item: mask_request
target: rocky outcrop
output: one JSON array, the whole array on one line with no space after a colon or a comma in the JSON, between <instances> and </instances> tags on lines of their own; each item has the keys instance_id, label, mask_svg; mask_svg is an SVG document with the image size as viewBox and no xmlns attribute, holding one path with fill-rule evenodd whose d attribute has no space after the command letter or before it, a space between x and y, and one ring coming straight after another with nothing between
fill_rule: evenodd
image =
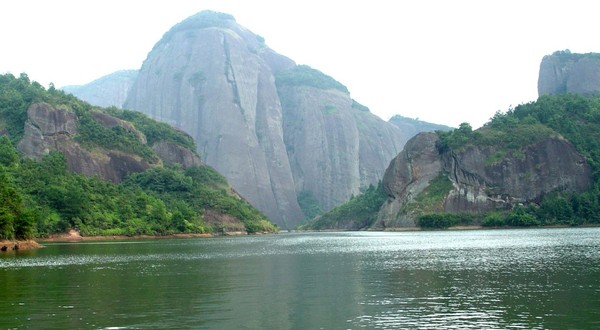
<instances>
[{"instance_id":1,"label":"rocky outcrop","mask_svg":"<svg viewBox=\"0 0 600 330\"><path fill-rule=\"evenodd\" d=\"M66 92L70 93L83 100L93 105L104 107L114 106L118 108L121 108L126 99L130 89L137 75L137 70L121 70L95 80L89 84L78 86L65 86L60 88Z\"/></svg>"},{"instance_id":2,"label":"rocky outcrop","mask_svg":"<svg viewBox=\"0 0 600 330\"><path fill-rule=\"evenodd\" d=\"M435 211L481 213L498 209L509 209L520 203L539 202L544 195L556 190L581 192L589 189L592 183L592 170L585 158L577 152L571 143L560 137L550 137L522 148L520 152L508 154L498 161L489 161L502 147L484 147L470 146L457 152L447 152L440 154L436 147L437 135L433 133L421 133L409 141L402 152L392 161L383 179L384 188L389 197L380 210L375 227L406 226L414 226L417 213L411 213L410 205L420 193L424 191L432 180L441 175L446 176L452 184L452 188L445 196L440 209Z\"/></svg>"},{"instance_id":3,"label":"rocky outcrop","mask_svg":"<svg viewBox=\"0 0 600 330\"><path fill-rule=\"evenodd\" d=\"M538 94L541 96L568 93L572 93L584 95L588 95L596 93L600 91L600 54L595 53L579 54L572 53L568 51L558 51L550 55L544 56L540 65L538 84Z\"/></svg>"},{"instance_id":4,"label":"rocky outcrop","mask_svg":"<svg viewBox=\"0 0 600 330\"><path fill-rule=\"evenodd\" d=\"M397 155L391 162L385 173L382 182L385 193L389 196L388 200L384 203L380 210L377 221L373 226L382 228L389 227L414 226L414 215L404 211L403 207L417 196L428 186L429 182L438 176L442 170L442 161L438 152L435 146L437 139L437 133L421 133L416 136L407 142L402 152Z\"/></svg>"},{"instance_id":5,"label":"rocky outcrop","mask_svg":"<svg viewBox=\"0 0 600 330\"><path fill-rule=\"evenodd\" d=\"M292 60L273 51L266 46L263 39L237 24L231 15L202 11L178 24L165 34L148 55L129 94L125 106L145 113L154 118L184 130L194 138L203 161L223 174L240 194L282 228L294 228L304 217L297 200L297 193L309 191L317 198L323 209L328 209L344 201L361 188L380 179L387 164L397 153L404 142L398 129L367 112L362 113L354 108L349 93L332 88L312 87L301 84L280 86L276 82L278 73L292 70L297 66Z\"/></svg>"},{"instance_id":6,"label":"rocky outcrop","mask_svg":"<svg viewBox=\"0 0 600 330\"><path fill-rule=\"evenodd\" d=\"M140 172L159 164L151 163L139 156L118 151L101 148L87 149L81 146L75 139L78 133L78 119L75 113L66 108L54 107L45 103L37 103L30 106L27 113L23 137L17 146L24 155L31 158L39 159L53 151L59 151L65 156L69 170L90 176L97 176L113 182L119 182L132 173ZM169 164L179 163L184 168L202 165L199 158L193 151L169 142L161 141L152 146L162 162ZM92 111L91 115L97 122L106 127L120 126L138 138L141 142L145 143L146 139L143 133L136 129L133 124L99 111Z\"/></svg>"},{"instance_id":7,"label":"rocky outcrop","mask_svg":"<svg viewBox=\"0 0 600 330\"><path fill-rule=\"evenodd\" d=\"M58 151L64 154L67 162L68 170L90 176L97 176L113 182L119 182L131 173L143 171L152 165L140 157L112 150L94 150L93 152L82 147L73 139L77 132L77 116L67 109L54 107L45 103L39 103L31 105L27 112L27 120L25 124L24 135L17 147L25 155L32 158L38 159L52 151ZM124 123L119 119L113 118L109 121L118 122L133 129L130 123ZM108 120L109 115L103 114L101 118Z\"/></svg>"},{"instance_id":8,"label":"rocky outcrop","mask_svg":"<svg viewBox=\"0 0 600 330\"><path fill-rule=\"evenodd\" d=\"M164 141L159 142L154 144L152 148L163 161L165 164L170 165L178 164L185 168L203 165L200 159L193 151L177 145L173 143Z\"/></svg>"}]
</instances>

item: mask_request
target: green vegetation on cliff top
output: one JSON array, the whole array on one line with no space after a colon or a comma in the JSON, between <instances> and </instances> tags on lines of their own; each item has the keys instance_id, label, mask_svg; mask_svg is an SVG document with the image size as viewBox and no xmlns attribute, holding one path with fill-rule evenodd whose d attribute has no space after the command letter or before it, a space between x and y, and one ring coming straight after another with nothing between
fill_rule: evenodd
<instances>
[{"instance_id":1,"label":"green vegetation on cliff top","mask_svg":"<svg viewBox=\"0 0 600 330\"><path fill-rule=\"evenodd\" d=\"M23 158L14 145L23 137L23 129L29 106L34 103L43 102L72 111L78 115L78 130L80 134L74 138L86 148L112 148L156 160L158 157L149 146L156 141L169 141L194 150L194 144L189 136L164 124L156 122L139 113L114 109L101 110L51 87L47 90L23 74L18 78L8 74L0 76L0 239L42 237L74 228L79 229L83 235L161 235L175 233L208 233L229 230L245 230L249 232L274 231L275 227L257 210L231 192L225 178L207 166L195 167L185 170L175 167L157 167L132 175L119 185L96 178L73 173L67 170L66 161L62 153L52 152L40 161ZM102 111L129 121L145 134L149 143L144 145L123 129L108 129L96 123L90 116L91 110ZM239 220L238 224L206 218L207 212L225 215Z\"/></svg>"}]
</instances>

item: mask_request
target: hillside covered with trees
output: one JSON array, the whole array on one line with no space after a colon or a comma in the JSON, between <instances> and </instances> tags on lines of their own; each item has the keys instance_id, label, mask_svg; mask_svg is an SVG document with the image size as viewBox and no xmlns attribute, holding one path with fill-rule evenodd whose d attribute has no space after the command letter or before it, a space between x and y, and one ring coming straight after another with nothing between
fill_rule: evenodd
<instances>
[{"instance_id":1,"label":"hillside covered with trees","mask_svg":"<svg viewBox=\"0 0 600 330\"><path fill-rule=\"evenodd\" d=\"M0 75L0 239L43 237L75 228L83 235L162 235L176 233L216 233L233 230L250 232L275 231L276 227L254 208L231 189L224 177L208 166L195 166L184 169L176 164L166 166L151 146L158 141L165 141L195 151L194 142L189 136L166 125L155 121L140 113L113 108L105 109L94 107L51 86L47 90L23 74L17 78L10 74ZM121 182L115 183L93 176L88 176L69 171L64 154L52 150L39 160L24 156L16 147L23 137L28 110L32 105L41 102L77 115L77 134L72 139L91 153L101 150L115 150L123 154L131 154L152 165L144 171L131 174ZM135 134L118 125L108 128L101 125L92 117L92 112L101 112L129 123L144 134L144 139L136 138Z\"/></svg>"}]
</instances>

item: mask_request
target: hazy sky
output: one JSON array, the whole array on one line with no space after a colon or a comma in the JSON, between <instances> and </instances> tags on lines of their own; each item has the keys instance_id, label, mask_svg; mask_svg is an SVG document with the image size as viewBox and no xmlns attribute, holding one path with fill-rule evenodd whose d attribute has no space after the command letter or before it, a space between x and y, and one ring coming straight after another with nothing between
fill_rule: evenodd
<instances>
[{"instance_id":1,"label":"hazy sky","mask_svg":"<svg viewBox=\"0 0 600 330\"><path fill-rule=\"evenodd\" d=\"M600 52L600 20L600 1L478 1L448 0L412 1L373 0L368 1L304 0L291 1L231 0L206 1L60 0L20 0L0 2L0 73L26 74L46 87L51 81L57 86L83 84L120 69L139 69L151 48L173 25L202 10L208 9L232 14L240 24L265 38L267 45L280 54L324 72L347 86L352 97L386 121L395 114L453 126L466 121L478 128L497 112L537 98L537 77L542 57L557 50L569 49L573 52Z\"/></svg>"}]
</instances>

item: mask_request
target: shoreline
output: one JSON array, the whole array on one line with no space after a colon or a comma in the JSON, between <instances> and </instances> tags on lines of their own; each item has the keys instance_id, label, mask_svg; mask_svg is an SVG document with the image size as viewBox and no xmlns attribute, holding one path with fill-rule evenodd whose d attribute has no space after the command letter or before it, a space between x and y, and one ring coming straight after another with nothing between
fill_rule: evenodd
<instances>
[{"instance_id":1,"label":"shoreline","mask_svg":"<svg viewBox=\"0 0 600 330\"><path fill-rule=\"evenodd\" d=\"M83 236L77 231L72 229L69 232L61 234L57 234L44 238L35 238L36 241L41 242L73 242L96 241L126 240L137 239L166 239L179 238L183 239L190 238L208 238L228 236L239 236L250 235L244 231L236 231L221 233L181 233L161 235L135 235L131 236L123 235L113 235Z\"/></svg>"},{"instance_id":2,"label":"shoreline","mask_svg":"<svg viewBox=\"0 0 600 330\"><path fill-rule=\"evenodd\" d=\"M212 238L232 236L260 235L269 234L313 232L348 232L353 231L358 232L362 231L377 232L405 232L428 231L490 230L523 229L570 228L581 228L600 227L600 224L587 224L578 226L564 225L539 226L527 227L485 227L480 225L462 226L456 226L445 228L423 228L414 226L408 227L394 227L382 229L374 229L370 228L357 230L345 229L302 230L295 229L291 230L284 230L272 233L268 232L261 232L249 234L244 231L240 231L220 233L182 233L162 235L140 235L128 236L124 235L104 236L83 236L77 231L73 229L66 233L53 235L45 238L35 238L24 240L0 240L0 253L5 252L12 252L33 250L46 247L42 243L70 243L100 241L135 240L154 239L178 239L201 238Z\"/></svg>"},{"instance_id":3,"label":"shoreline","mask_svg":"<svg viewBox=\"0 0 600 330\"><path fill-rule=\"evenodd\" d=\"M36 240L32 239L28 239L26 240L0 240L0 253L4 252L8 253L9 252L14 252L32 250L45 247L43 245L39 244Z\"/></svg>"}]
</instances>

